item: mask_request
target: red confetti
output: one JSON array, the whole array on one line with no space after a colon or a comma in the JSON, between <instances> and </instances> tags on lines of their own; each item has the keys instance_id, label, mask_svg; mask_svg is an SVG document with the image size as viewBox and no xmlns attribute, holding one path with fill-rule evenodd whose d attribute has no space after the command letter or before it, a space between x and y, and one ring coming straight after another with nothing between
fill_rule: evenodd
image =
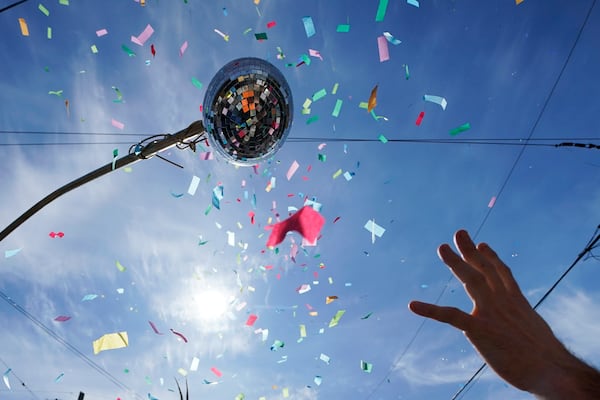
<instances>
[{"instance_id":1,"label":"red confetti","mask_svg":"<svg viewBox=\"0 0 600 400\"><path fill-rule=\"evenodd\" d=\"M425 114L425 113L423 110L419 115L415 123L416 123L417 126L420 126L421 123Z\"/></svg>"},{"instance_id":2,"label":"red confetti","mask_svg":"<svg viewBox=\"0 0 600 400\"><path fill-rule=\"evenodd\" d=\"M156 51L154 45L155 44L151 44L151 51L153 58L156 54Z\"/></svg>"},{"instance_id":3,"label":"red confetti","mask_svg":"<svg viewBox=\"0 0 600 400\"><path fill-rule=\"evenodd\" d=\"M276 24L276 22L275 21L271 21L267 23L267 28L269 29L275 26Z\"/></svg>"},{"instance_id":4,"label":"red confetti","mask_svg":"<svg viewBox=\"0 0 600 400\"><path fill-rule=\"evenodd\" d=\"M176 331L171 328L171 332L179 337L186 343L188 343L188 341L186 337L182 334Z\"/></svg>"},{"instance_id":5,"label":"red confetti","mask_svg":"<svg viewBox=\"0 0 600 400\"><path fill-rule=\"evenodd\" d=\"M255 224L255 213L252 211L251 210L248 214L250 218L251 224Z\"/></svg>"},{"instance_id":6,"label":"red confetti","mask_svg":"<svg viewBox=\"0 0 600 400\"><path fill-rule=\"evenodd\" d=\"M69 320L72 318L69 316L64 316L60 315L62 316L56 316L58 317L54 318L54 321L60 322L64 322Z\"/></svg>"},{"instance_id":7,"label":"red confetti","mask_svg":"<svg viewBox=\"0 0 600 400\"><path fill-rule=\"evenodd\" d=\"M148 321L151 327L155 333L159 335L163 335L164 334L160 333L155 325L152 321Z\"/></svg>"},{"instance_id":8,"label":"red confetti","mask_svg":"<svg viewBox=\"0 0 600 400\"><path fill-rule=\"evenodd\" d=\"M325 218L311 207L305 206L289 218L272 226L272 230L266 245L268 247L273 247L280 243L284 240L286 234L291 231L295 231L299 233L310 243L314 243L318 237L321 229L324 226Z\"/></svg>"},{"instance_id":9,"label":"red confetti","mask_svg":"<svg viewBox=\"0 0 600 400\"><path fill-rule=\"evenodd\" d=\"M57 237L62 238L64 237L64 233L62 232L50 232L49 235L51 238L55 238Z\"/></svg>"},{"instance_id":10,"label":"red confetti","mask_svg":"<svg viewBox=\"0 0 600 400\"><path fill-rule=\"evenodd\" d=\"M248 318L246 322L246 325L249 326L253 326L256 321L258 318L258 316L253 314L251 314Z\"/></svg>"},{"instance_id":11,"label":"red confetti","mask_svg":"<svg viewBox=\"0 0 600 400\"><path fill-rule=\"evenodd\" d=\"M221 371L220 371L215 367L211 367L211 371L218 377L222 377L222 375Z\"/></svg>"},{"instance_id":12,"label":"red confetti","mask_svg":"<svg viewBox=\"0 0 600 400\"><path fill-rule=\"evenodd\" d=\"M340 218L339 216L335 218L333 222L334 223L335 223L340 220L341 216Z\"/></svg>"}]
</instances>

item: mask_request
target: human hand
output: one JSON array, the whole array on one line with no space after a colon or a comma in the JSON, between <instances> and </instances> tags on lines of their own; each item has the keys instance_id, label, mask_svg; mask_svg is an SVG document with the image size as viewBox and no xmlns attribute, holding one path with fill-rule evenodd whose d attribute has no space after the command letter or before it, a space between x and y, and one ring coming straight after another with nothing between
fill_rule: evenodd
<instances>
[{"instance_id":1,"label":"human hand","mask_svg":"<svg viewBox=\"0 0 600 400\"><path fill-rule=\"evenodd\" d=\"M439 257L462 283L473 304L470 314L453 307L447 307L413 301L408 306L416 314L449 324L461 330L492 369L507 382L520 389L528 391L544 399L587 398L578 383L572 376L583 373L594 379L596 372L569 353L553 333L550 327L532 307L522 293L510 270L487 244L481 242L476 247L466 231L460 230L454 234L454 242L462 258L445 243L438 248Z\"/></svg>"}]
</instances>

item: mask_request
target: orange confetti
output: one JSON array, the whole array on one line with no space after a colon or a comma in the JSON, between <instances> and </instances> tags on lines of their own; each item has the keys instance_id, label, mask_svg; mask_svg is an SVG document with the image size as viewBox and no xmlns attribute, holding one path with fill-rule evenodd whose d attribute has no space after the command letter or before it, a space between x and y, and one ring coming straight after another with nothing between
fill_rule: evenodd
<instances>
[{"instance_id":1,"label":"orange confetti","mask_svg":"<svg viewBox=\"0 0 600 400\"><path fill-rule=\"evenodd\" d=\"M375 108L377 104L377 100L376 100L378 85L374 85L376 86L372 89L368 103L367 110L369 113Z\"/></svg>"},{"instance_id":2,"label":"orange confetti","mask_svg":"<svg viewBox=\"0 0 600 400\"><path fill-rule=\"evenodd\" d=\"M29 36L29 32L27 24L24 18L20 18L18 19L22 35L25 36Z\"/></svg>"}]
</instances>

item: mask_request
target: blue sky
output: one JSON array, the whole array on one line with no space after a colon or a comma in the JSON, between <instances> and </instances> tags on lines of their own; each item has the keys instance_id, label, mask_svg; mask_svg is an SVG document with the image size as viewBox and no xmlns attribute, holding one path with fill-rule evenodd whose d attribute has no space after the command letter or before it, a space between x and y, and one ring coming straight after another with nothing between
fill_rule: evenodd
<instances>
[{"instance_id":1,"label":"blue sky","mask_svg":"<svg viewBox=\"0 0 600 400\"><path fill-rule=\"evenodd\" d=\"M545 109L546 103L593 1L526 0L519 5L510 0L482 2L421 0L419 9L401 0L390 0L383 21L375 22L378 1L196 1L147 0L145 8L133 0L96 2L44 0L47 17L33 0L0 14L0 92L3 100L0 112L0 226L4 227L41 198L71 180L111 161L116 147L121 155L144 136L178 131L199 118L206 86L219 68L234 58L249 56L267 59L282 70L294 94L294 121L287 142L271 160L253 168L237 168L220 159L205 161L190 151L169 150L163 156L184 166L183 170L155 158L105 176L56 200L0 243L0 252L21 249L15 256L0 258L0 290L80 353L80 357L5 302L1 302L0 373L9 369L10 390L0 381L0 397L10 399L75 399L81 389L88 399L176 398L174 377L189 382L191 398L245 399L368 399L449 399L482 363L461 332L434 322L426 322L407 311L412 298L471 309L460 285L437 258L435 248L460 227L478 233L477 240L489 242L508 263L529 299L534 303L582 250L600 220L597 150L532 146L520 146L379 142L380 134L389 139L430 139L457 142L478 139L527 139L533 129L531 144L569 142L598 143L598 121L600 9L595 8ZM598 366L600 322L597 260L580 262L539 310L576 354ZM294 263L289 256L294 243L300 246L301 236L291 233L275 252L266 248L268 222L288 217L288 207L302 208L305 196L320 203L326 222L317 246L300 248ZM529 398L487 371L463 398L480 399ZM106 333L128 331L129 347L93 354L92 342ZM390 59L380 63L376 39L387 31L403 43L389 46ZM224 185L224 205L205 214L217 183ZM376 120L358 104L367 101L375 84L378 88ZM328 95L310 105L310 115L302 115L302 103L324 87ZM373 219L387 231L373 242L364 224ZM131 42L149 23L155 32L142 47ZM294 66L311 49L319 51L323 59L312 57L310 65ZM301 20L312 16L317 34L308 38ZM426 94L447 98L447 108L422 100ZM194 175L202 180L194 196L186 193ZM453 137L448 131L467 122L472 128ZM285 174L294 160L301 166L289 182ZM346 310L338 325L330 328L329 321L339 310ZM337 99L344 101L339 117L330 115ZM339 170L356 173L350 181L333 175ZM30 36L22 36L18 18L25 18ZM361 370L361 360L374 365L371 374ZM253 327L244 326L249 315L259 316ZM276 352L269 349L277 339L286 344ZM266 31L268 39L259 43L253 34ZM311 291L299 295L297 287L310 283ZM339 24L350 24L348 33L335 32ZM228 231L235 233L235 246L228 245ZM198 371L189 370L194 357L199 359ZM420 112L426 112L420 127L414 123ZM191 84L194 77L204 84L202 90ZM163 335L156 335L147 321L152 321ZM113 119L125 124L122 130L110 124ZM66 322L53 321L59 315L72 317ZM50 238L49 232L64 232L64 237ZM123 44L137 54L132 57L122 50ZM81 301L88 294L99 295L93 301ZM185 41L189 45L182 57L178 52ZM277 187L264 190L273 176ZM186 335L185 344L170 329ZM300 324L306 327L306 337L300 338ZM18 132L51 132L43 136ZM227 42L214 29L230 35ZM277 59L279 45L286 58ZM326 296L339 296L327 305Z\"/></svg>"}]
</instances>

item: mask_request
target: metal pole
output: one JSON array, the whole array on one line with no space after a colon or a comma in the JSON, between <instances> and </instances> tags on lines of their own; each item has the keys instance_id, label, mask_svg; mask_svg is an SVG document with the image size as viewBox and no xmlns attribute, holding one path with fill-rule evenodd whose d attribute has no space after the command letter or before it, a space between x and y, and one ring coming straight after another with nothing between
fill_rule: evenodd
<instances>
[{"instance_id":1,"label":"metal pole","mask_svg":"<svg viewBox=\"0 0 600 400\"><path fill-rule=\"evenodd\" d=\"M196 137L201 137L205 131L202 121L195 121L188 127L174 134L168 135L160 140L153 141L139 150L139 152L130 153L126 156L116 160L103 166L81 177L74 180L51 193L35 204L4 229L0 234L0 242L28 219L47 205L64 194L80 186L115 170L143 159L147 159L179 143L186 145L186 140Z\"/></svg>"}]
</instances>

